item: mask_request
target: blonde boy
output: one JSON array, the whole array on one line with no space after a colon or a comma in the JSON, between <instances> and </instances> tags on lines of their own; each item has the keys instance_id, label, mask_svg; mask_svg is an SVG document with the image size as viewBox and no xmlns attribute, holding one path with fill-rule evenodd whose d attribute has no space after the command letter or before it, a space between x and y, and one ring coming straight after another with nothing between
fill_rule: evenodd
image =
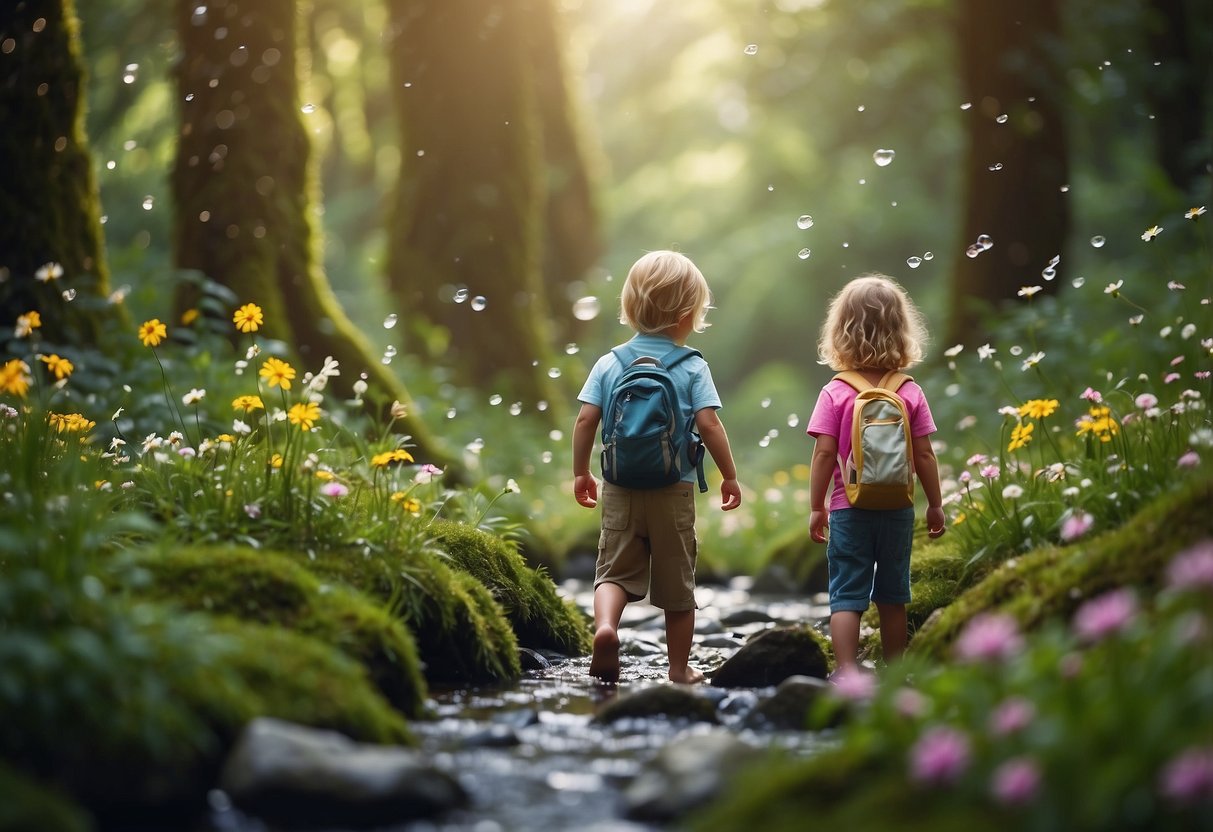
<instances>
[{"instance_id":1,"label":"blonde boy","mask_svg":"<svg viewBox=\"0 0 1213 832\"><path fill-rule=\"evenodd\" d=\"M589 673L607 683L615 683L620 675L618 625L626 604L649 595L651 604L665 610L670 680L689 684L703 681L703 674L688 665L695 620L694 574L697 549L695 536L694 469L675 485L654 489L629 489L604 482L602 523L595 579L593 653ZM622 291L620 320L637 333L627 344L642 354L660 358L685 342L692 332L703 332L711 295L704 276L689 258L673 251L655 251L641 257L631 268ZM721 404L706 361L696 354L670 368L688 422L693 415L697 431L724 478L721 487L722 510L732 510L741 504L741 494L725 428L716 413ZM598 484L590 470L590 459L606 396L625 369L613 353L608 352L597 361L577 399L582 403L573 431L574 496L579 504L592 509L598 504Z\"/></svg>"}]
</instances>

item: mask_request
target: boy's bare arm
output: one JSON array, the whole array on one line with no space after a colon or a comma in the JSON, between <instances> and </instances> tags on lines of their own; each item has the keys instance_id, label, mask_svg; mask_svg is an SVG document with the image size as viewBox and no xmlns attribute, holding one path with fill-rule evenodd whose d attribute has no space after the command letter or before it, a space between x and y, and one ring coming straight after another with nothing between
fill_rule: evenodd
<instances>
[{"instance_id":1,"label":"boy's bare arm","mask_svg":"<svg viewBox=\"0 0 1213 832\"><path fill-rule=\"evenodd\" d=\"M741 504L742 498L741 491L737 481L736 469L726 431L714 408L701 408L695 415L696 427L702 441L720 471L723 478L721 489L722 509L728 511L736 508Z\"/></svg>"},{"instance_id":2,"label":"boy's bare arm","mask_svg":"<svg viewBox=\"0 0 1213 832\"><path fill-rule=\"evenodd\" d=\"M926 516L929 537L936 538L942 535L946 530L946 520L942 508L941 490L937 459L929 435L914 438L912 442L915 470L928 502Z\"/></svg>"},{"instance_id":3,"label":"boy's bare arm","mask_svg":"<svg viewBox=\"0 0 1213 832\"><path fill-rule=\"evenodd\" d=\"M598 495L597 483L590 470L590 458L593 448L594 440L602 414L602 408L583 403L576 419L573 431L572 448L573 453L574 495L579 504L588 508L596 506Z\"/></svg>"},{"instance_id":4,"label":"boy's bare arm","mask_svg":"<svg viewBox=\"0 0 1213 832\"><path fill-rule=\"evenodd\" d=\"M826 533L828 529L828 509L826 505L838 451L836 438L827 434L816 435L810 473L810 537L815 542L826 542Z\"/></svg>"}]
</instances>

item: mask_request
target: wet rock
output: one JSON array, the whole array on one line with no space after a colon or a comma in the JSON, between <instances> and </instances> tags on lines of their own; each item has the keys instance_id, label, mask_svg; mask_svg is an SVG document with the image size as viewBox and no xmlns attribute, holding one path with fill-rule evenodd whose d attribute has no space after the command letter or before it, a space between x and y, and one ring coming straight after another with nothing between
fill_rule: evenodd
<instances>
[{"instance_id":1,"label":"wet rock","mask_svg":"<svg viewBox=\"0 0 1213 832\"><path fill-rule=\"evenodd\" d=\"M807 626L770 628L754 636L713 674L711 685L719 687L767 687L778 684L790 676L801 675L824 679L828 672L828 660L822 644L822 637Z\"/></svg>"},{"instance_id":2,"label":"wet rock","mask_svg":"<svg viewBox=\"0 0 1213 832\"><path fill-rule=\"evenodd\" d=\"M520 745L521 741L513 727L505 724L496 724L468 736L463 740L462 745L467 748L506 748Z\"/></svg>"},{"instance_id":3,"label":"wet rock","mask_svg":"<svg viewBox=\"0 0 1213 832\"><path fill-rule=\"evenodd\" d=\"M809 710L820 697L829 695L831 685L822 679L798 675L789 677L780 683L772 696L762 701L746 715L742 723L744 727L801 730L807 729L807 717Z\"/></svg>"},{"instance_id":4,"label":"wet rock","mask_svg":"<svg viewBox=\"0 0 1213 832\"><path fill-rule=\"evenodd\" d=\"M539 723L540 719L539 712L534 709L522 709L516 710L499 712L493 715L493 721L500 724L506 725L516 730L522 729Z\"/></svg>"},{"instance_id":5,"label":"wet rock","mask_svg":"<svg viewBox=\"0 0 1213 832\"><path fill-rule=\"evenodd\" d=\"M722 714L733 716L747 714L758 706L759 700L757 694L749 690L741 690L731 693L719 704L718 711Z\"/></svg>"},{"instance_id":6,"label":"wet rock","mask_svg":"<svg viewBox=\"0 0 1213 832\"><path fill-rule=\"evenodd\" d=\"M780 564L767 564L755 578L751 588L752 594L771 595L788 595L801 593L802 589L787 567Z\"/></svg>"},{"instance_id":7,"label":"wet rock","mask_svg":"<svg viewBox=\"0 0 1213 832\"><path fill-rule=\"evenodd\" d=\"M655 685L625 695L608 703L594 718L595 722L609 724L625 719L638 719L660 717L676 720L684 720L714 723L718 722L715 703L703 695L695 692L693 688L677 685Z\"/></svg>"},{"instance_id":8,"label":"wet rock","mask_svg":"<svg viewBox=\"0 0 1213 832\"><path fill-rule=\"evenodd\" d=\"M320 730L269 718L257 718L247 725L225 763L220 776L220 786L239 808L272 824L282 824L300 828L340 824L343 828L377 825L433 816L468 804L468 795L451 775L436 768L421 753L401 747L379 746L358 743L337 732Z\"/></svg>"},{"instance_id":9,"label":"wet rock","mask_svg":"<svg viewBox=\"0 0 1213 832\"><path fill-rule=\"evenodd\" d=\"M750 608L746 607L726 614L721 617L721 623L730 628L757 623L774 623L775 620L767 610L759 608Z\"/></svg>"},{"instance_id":10,"label":"wet rock","mask_svg":"<svg viewBox=\"0 0 1213 832\"><path fill-rule=\"evenodd\" d=\"M744 645L744 640L733 636L721 634L716 634L704 638L699 644L704 647L718 649L737 649Z\"/></svg>"},{"instance_id":11,"label":"wet rock","mask_svg":"<svg viewBox=\"0 0 1213 832\"><path fill-rule=\"evenodd\" d=\"M521 668L523 671L534 670L545 670L551 668L551 662L544 656L538 652L532 649L519 646L518 650Z\"/></svg>"},{"instance_id":12,"label":"wet rock","mask_svg":"<svg viewBox=\"0 0 1213 832\"><path fill-rule=\"evenodd\" d=\"M701 635L718 634L723 632L724 630L720 621L713 617L699 615L696 619L694 628L694 632Z\"/></svg>"},{"instance_id":13,"label":"wet rock","mask_svg":"<svg viewBox=\"0 0 1213 832\"><path fill-rule=\"evenodd\" d=\"M687 736L673 741L659 752L649 770L634 780L624 794L626 815L631 819L651 821L672 821L684 816L720 793L742 766L760 754L759 750L726 732L716 732Z\"/></svg>"}]
</instances>

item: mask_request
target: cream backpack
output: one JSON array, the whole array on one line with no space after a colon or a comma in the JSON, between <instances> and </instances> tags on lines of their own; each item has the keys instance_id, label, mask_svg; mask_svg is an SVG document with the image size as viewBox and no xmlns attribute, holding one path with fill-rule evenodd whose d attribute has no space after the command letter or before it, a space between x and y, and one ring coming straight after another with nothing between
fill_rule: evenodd
<instances>
[{"instance_id":1,"label":"cream backpack","mask_svg":"<svg viewBox=\"0 0 1213 832\"><path fill-rule=\"evenodd\" d=\"M843 381L858 391L853 410L850 457L844 461L839 457L846 494L852 506L857 508L883 510L911 507L914 500L914 479L912 441L908 414L903 400L896 392L911 376L895 370L885 374L877 385L873 386L857 371L839 372L834 378Z\"/></svg>"}]
</instances>

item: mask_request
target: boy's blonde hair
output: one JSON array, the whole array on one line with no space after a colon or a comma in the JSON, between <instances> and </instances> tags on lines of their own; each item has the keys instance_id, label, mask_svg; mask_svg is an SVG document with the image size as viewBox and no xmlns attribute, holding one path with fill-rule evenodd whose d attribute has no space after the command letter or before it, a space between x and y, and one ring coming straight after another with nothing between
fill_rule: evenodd
<instances>
[{"instance_id":1,"label":"boy's blonde hair","mask_svg":"<svg viewBox=\"0 0 1213 832\"><path fill-rule=\"evenodd\" d=\"M647 253L634 263L628 274L622 291L620 322L630 326L639 333L650 334L659 333L676 324L688 313L694 314L694 332L702 332L707 325L705 318L711 302L711 293L703 275L691 260L678 252L662 250Z\"/></svg>"},{"instance_id":2,"label":"boy's blonde hair","mask_svg":"<svg viewBox=\"0 0 1213 832\"><path fill-rule=\"evenodd\" d=\"M837 371L865 368L896 370L908 368L922 360L928 338L924 319L903 288L891 278L880 274L869 274L853 279L832 298L818 342L818 361Z\"/></svg>"}]
</instances>

